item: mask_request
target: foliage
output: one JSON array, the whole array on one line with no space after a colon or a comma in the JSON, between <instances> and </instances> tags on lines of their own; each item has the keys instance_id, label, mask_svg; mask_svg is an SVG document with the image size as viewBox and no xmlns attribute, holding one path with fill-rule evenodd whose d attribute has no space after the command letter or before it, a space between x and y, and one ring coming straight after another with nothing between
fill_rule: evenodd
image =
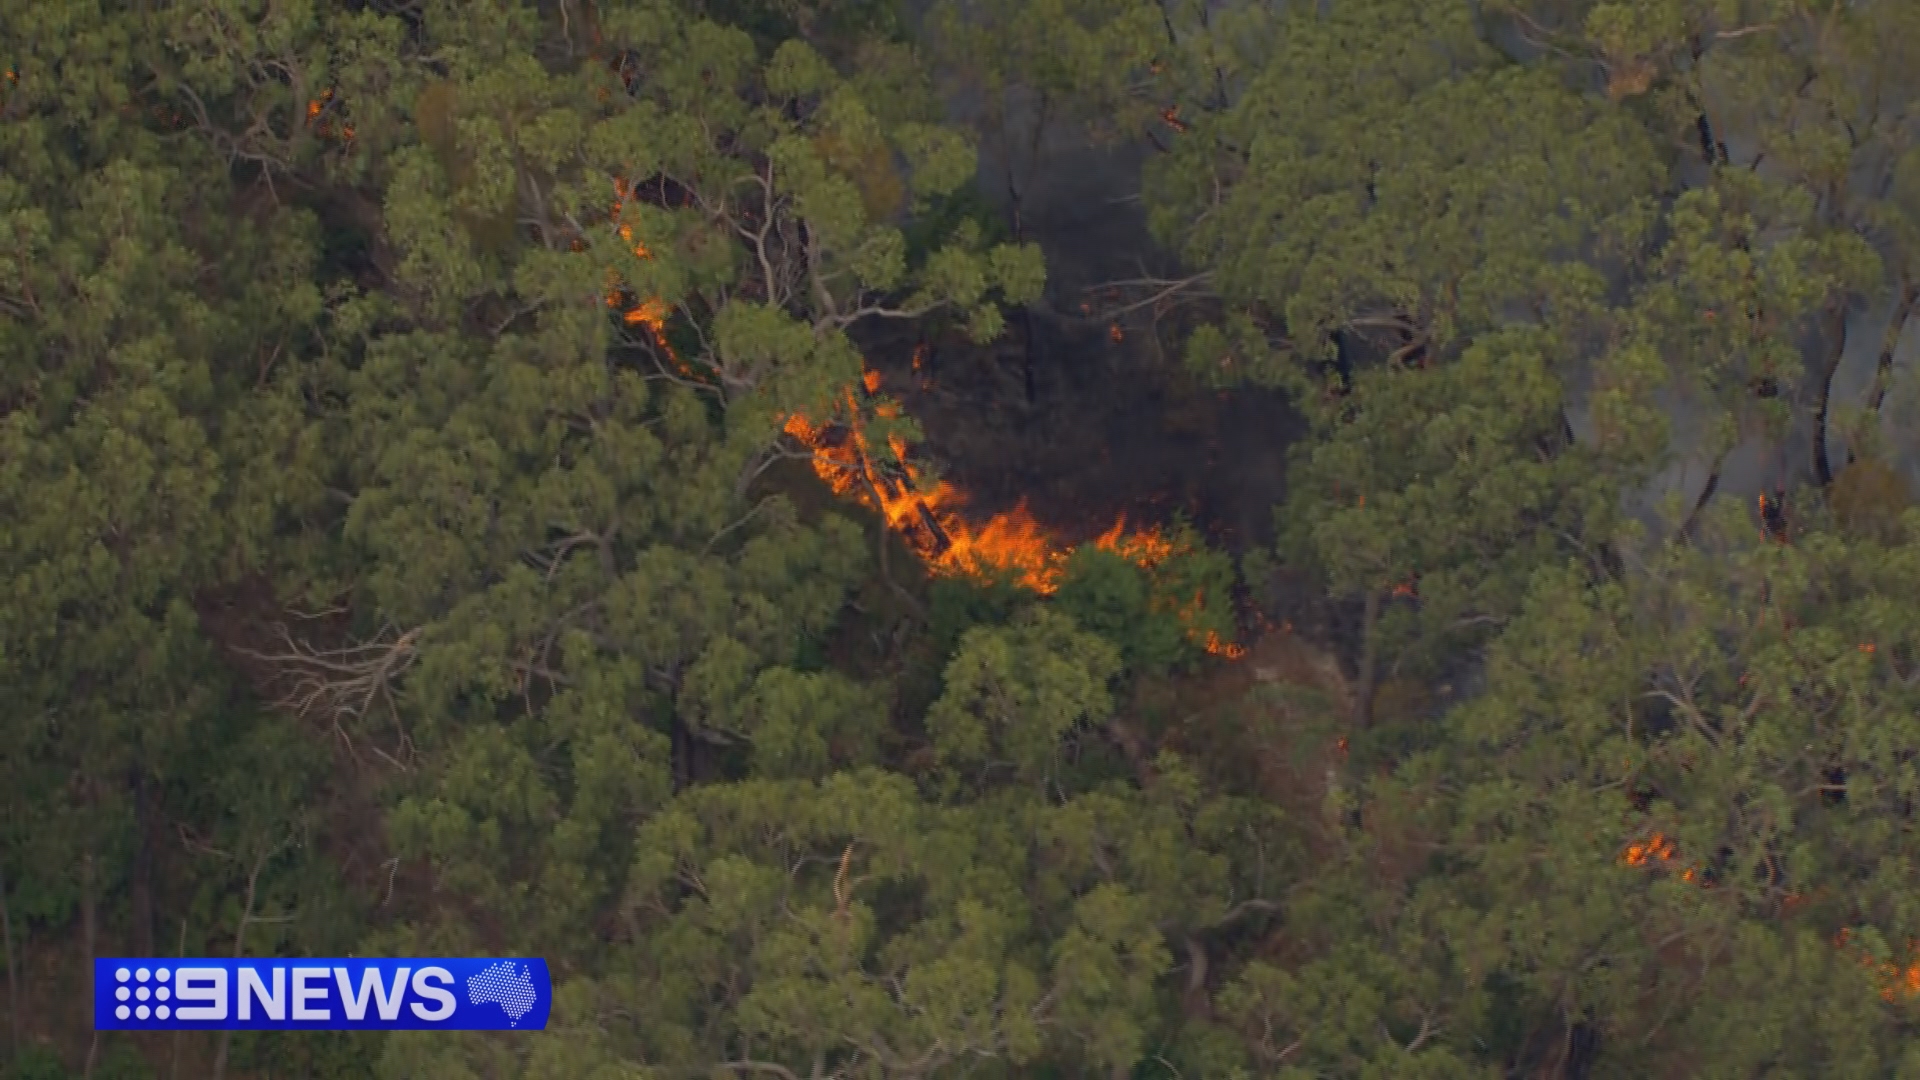
<instances>
[{"instance_id":1,"label":"foliage","mask_svg":"<svg viewBox=\"0 0 1920 1080\"><path fill-rule=\"evenodd\" d=\"M1782 0L1334 0L1320 5L942 2L919 27L879 3L173 2L0 5L0 740L0 913L6 918L9 1076L158 1076L152 1046L69 1038L85 1006L49 970L95 953L328 955L464 951L546 955L560 983L550 1030L534 1035L183 1038L171 1071L346 1077L1029 1076L1408 1077L1910 1075L1920 914L1912 893L1920 532L1894 413L1902 333L1920 298L1913 4ZM1275 551L1244 553L1249 573L1281 563L1332 601L1328 642L1276 627L1234 663L1211 656L1236 630L1233 561L1175 522L1158 556L1081 545L1051 595L902 567L802 464L854 409L881 459L917 435L898 403L860 389L872 323L989 339L1044 286L1042 254L992 218L973 143L942 95L973 91L1007 164L1063 116L1150 147L1146 218L1209 315L1183 351L1213 381L1283 387L1308 424L1290 462ZM1733 451L1810 444L1787 526L1715 495ZM1635 496L1664 467L1698 457L1717 478L1667 533L1637 525ZM1847 335L1864 320L1882 340L1860 401L1835 388ZM1413 684L1445 707L1398 710L1398 732L1366 731L1385 684Z\"/></svg>"},{"instance_id":2,"label":"foliage","mask_svg":"<svg viewBox=\"0 0 1920 1080\"><path fill-rule=\"evenodd\" d=\"M1374 1L1292 11L1277 34L1279 45L1231 109L1203 118L1148 174L1151 220L1156 237L1211 274L1215 288L1263 325L1262 344L1250 350L1198 349L1192 356L1206 370L1290 385L1299 378L1284 361L1331 359L1330 333L1374 339L1398 356L1457 352L1472 335L1528 311L1587 297L1600 285L1580 257L1635 233L1663 176L1650 140L1631 119L1568 89L1550 69L1509 65L1477 38L1467 5Z\"/></svg>"},{"instance_id":3,"label":"foliage","mask_svg":"<svg viewBox=\"0 0 1920 1080\"><path fill-rule=\"evenodd\" d=\"M1165 538L1173 554L1147 568L1119 553L1087 544L1069 557L1054 603L1078 623L1118 646L1129 671L1154 673L1196 661L1208 634L1229 635L1233 617L1229 602L1235 575L1227 556L1201 545L1190 527L1178 523Z\"/></svg>"}]
</instances>

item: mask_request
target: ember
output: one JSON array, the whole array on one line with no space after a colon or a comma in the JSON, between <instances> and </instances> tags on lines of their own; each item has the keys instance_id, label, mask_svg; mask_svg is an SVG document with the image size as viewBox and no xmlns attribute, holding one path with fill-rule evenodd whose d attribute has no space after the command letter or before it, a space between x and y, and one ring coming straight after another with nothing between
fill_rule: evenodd
<instances>
[{"instance_id":1,"label":"ember","mask_svg":"<svg viewBox=\"0 0 1920 1080\"><path fill-rule=\"evenodd\" d=\"M1758 496L1758 506L1762 524L1764 538L1783 544L1788 541L1788 525L1784 491L1777 488L1771 500L1764 492Z\"/></svg>"},{"instance_id":2,"label":"ember","mask_svg":"<svg viewBox=\"0 0 1920 1080\"><path fill-rule=\"evenodd\" d=\"M1643 842L1630 844L1622 854L1621 861L1630 866L1660 865L1672 862L1676 849L1672 841L1656 831ZM1693 882L1697 876L1695 868L1688 867L1682 870L1681 877L1683 881Z\"/></svg>"},{"instance_id":3,"label":"ember","mask_svg":"<svg viewBox=\"0 0 1920 1080\"><path fill-rule=\"evenodd\" d=\"M336 132L333 122L324 116L333 109L335 93L333 89L327 88L322 90L317 98L308 101L305 112L305 123L324 139L337 137L350 145L356 135L352 123L343 124ZM175 125L179 127L179 121L175 119Z\"/></svg>"},{"instance_id":4,"label":"ember","mask_svg":"<svg viewBox=\"0 0 1920 1080\"><path fill-rule=\"evenodd\" d=\"M1878 959L1863 949L1856 950L1857 961L1873 973L1881 998L1890 1002L1900 999L1920 996L1920 943L1909 941L1906 946L1910 961L1904 966L1891 961ZM1851 944L1851 932L1843 927L1835 939L1835 946L1846 950Z\"/></svg>"},{"instance_id":5,"label":"ember","mask_svg":"<svg viewBox=\"0 0 1920 1080\"><path fill-rule=\"evenodd\" d=\"M1645 865L1650 861L1667 861L1671 859L1675 850L1672 842L1656 831L1645 842L1630 844L1621 858L1627 865L1636 866Z\"/></svg>"}]
</instances>

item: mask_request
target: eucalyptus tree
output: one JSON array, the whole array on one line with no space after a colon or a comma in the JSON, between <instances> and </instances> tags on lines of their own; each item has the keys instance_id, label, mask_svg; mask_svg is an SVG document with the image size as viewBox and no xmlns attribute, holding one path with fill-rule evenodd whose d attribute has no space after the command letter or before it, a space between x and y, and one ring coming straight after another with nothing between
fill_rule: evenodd
<instances>
[{"instance_id":1,"label":"eucalyptus tree","mask_svg":"<svg viewBox=\"0 0 1920 1080\"><path fill-rule=\"evenodd\" d=\"M945 690L927 715L931 770L919 776L874 765L838 769L775 749L754 777L690 788L640 827L617 913L622 928L606 946L611 961L565 985L553 1032L534 1041L523 1075L616 1075L645 1066L824 1077L949 1075L956 1071L1013 1077L1033 1068L1068 1067L1124 1075L1170 1034L1160 983L1182 949L1204 990L1208 934L1271 911L1291 857L1269 808L1207 791L1191 768L1166 755L1145 790L1126 777L1119 755L1099 749L1121 660L1112 645L1044 607L1024 611L1008 625L969 630L946 671ZM383 1066L395 1075L441 1075L438 1045L396 1039ZM1241 841L1263 835L1273 847L1262 866Z\"/></svg>"},{"instance_id":2,"label":"eucalyptus tree","mask_svg":"<svg viewBox=\"0 0 1920 1080\"><path fill-rule=\"evenodd\" d=\"M12 5L0 14L0 33L8 42L0 104L0 236L0 566L0 683L7 687L0 780L8 951L29 929L59 932L77 910L79 948L94 953L116 938L144 951L154 949L162 847L171 849L169 791L207 779L210 766L192 751L229 720L231 678L201 630L197 605L205 591L252 567L262 536L240 463L252 429L240 400L286 354L300 351L322 302L312 277L318 249L313 215L245 192L222 149L194 136L153 90L146 59L152 25L139 13L107 9ZM96 1035L83 1070L101 1060Z\"/></svg>"}]
</instances>

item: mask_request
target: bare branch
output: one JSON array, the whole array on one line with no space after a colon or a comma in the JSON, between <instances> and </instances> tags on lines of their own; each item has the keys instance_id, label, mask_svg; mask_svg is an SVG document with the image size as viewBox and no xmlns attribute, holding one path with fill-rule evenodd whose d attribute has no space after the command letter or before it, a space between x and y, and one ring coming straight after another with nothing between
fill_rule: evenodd
<instances>
[{"instance_id":1,"label":"bare branch","mask_svg":"<svg viewBox=\"0 0 1920 1080\"><path fill-rule=\"evenodd\" d=\"M1141 287L1152 288L1158 290L1144 298L1117 308L1101 310L1104 319L1117 318L1138 310L1174 300L1184 293L1191 294L1192 298L1210 298L1215 295L1209 290L1199 287L1212 280L1212 271L1206 271L1181 279L1163 279L1147 277L1105 283L1093 288L1102 291Z\"/></svg>"},{"instance_id":2,"label":"bare branch","mask_svg":"<svg viewBox=\"0 0 1920 1080\"><path fill-rule=\"evenodd\" d=\"M415 662L421 627L412 628L390 641L379 640L332 650L316 649L295 639L283 623L276 627L286 651L270 654L237 647L236 652L269 665L276 679L287 680L290 688L273 704L304 718L315 713L325 718L352 754L354 745L345 725L365 718L375 705L385 705L398 727L398 714L393 695L393 685ZM404 771L407 765L376 747L373 752ZM403 730L401 739L403 753L407 744Z\"/></svg>"}]
</instances>

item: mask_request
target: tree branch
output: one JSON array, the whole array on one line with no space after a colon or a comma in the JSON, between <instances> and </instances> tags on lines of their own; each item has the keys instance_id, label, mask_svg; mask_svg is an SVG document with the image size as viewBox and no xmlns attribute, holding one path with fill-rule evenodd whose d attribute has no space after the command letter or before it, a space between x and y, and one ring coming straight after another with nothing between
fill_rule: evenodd
<instances>
[{"instance_id":1,"label":"tree branch","mask_svg":"<svg viewBox=\"0 0 1920 1080\"><path fill-rule=\"evenodd\" d=\"M1156 288L1156 292L1141 299L1117 308L1102 309L1100 318L1114 319L1141 309L1154 306L1192 289L1197 298L1211 298L1217 294L1195 287L1211 280L1213 271L1205 271L1186 278L1175 280L1148 277L1103 283L1090 288L1087 292L1114 290L1137 286Z\"/></svg>"}]
</instances>

